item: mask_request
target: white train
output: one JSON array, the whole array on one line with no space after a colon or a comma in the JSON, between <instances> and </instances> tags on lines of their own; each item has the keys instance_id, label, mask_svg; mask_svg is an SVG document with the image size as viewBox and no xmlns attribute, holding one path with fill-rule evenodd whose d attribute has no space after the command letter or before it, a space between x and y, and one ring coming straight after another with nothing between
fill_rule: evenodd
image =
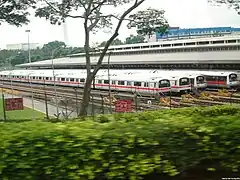
<instances>
[{"instance_id":1,"label":"white train","mask_svg":"<svg viewBox=\"0 0 240 180\"><path fill-rule=\"evenodd\" d=\"M111 73L116 73L116 72L120 73L120 71L124 74L138 74L142 73L157 74L163 74L161 73L180 76L184 76L189 77L193 88L199 89L203 89L207 87L218 88L239 88L240 84L240 74L239 72L229 71L212 71L192 70L155 70L157 69L143 70L128 69L124 70L111 70ZM107 71L106 70L102 70L98 73L107 73Z\"/></svg>"},{"instance_id":2,"label":"white train","mask_svg":"<svg viewBox=\"0 0 240 180\"><path fill-rule=\"evenodd\" d=\"M140 74L129 73L125 73L121 70L111 70L110 87L112 90L121 91L128 91L142 93L150 94L163 93L167 93L171 91L176 93L189 92L191 89L190 79L185 76L173 76L167 73L161 74L155 74L149 73L145 71ZM36 84L54 84L64 86L83 87L85 82L86 74L86 70L54 70L54 74L52 70L20 70L4 71L0 72L0 76L2 81L13 81ZM106 70L101 70L97 75L92 85L92 88L99 89L109 89L109 82Z\"/></svg>"},{"instance_id":3,"label":"white train","mask_svg":"<svg viewBox=\"0 0 240 180\"><path fill-rule=\"evenodd\" d=\"M198 72L179 71L178 71L160 70L110 70L112 76L112 73L119 73L131 75L136 75L136 76L142 73L147 74L145 73L149 73L149 76L155 75L159 75L164 76L162 75L167 75L171 77L182 77L184 76L189 78L190 80L190 82L191 88L200 89L204 89L208 86L207 85L206 81L205 76ZM107 70L102 70L98 73L101 74L106 74L107 72ZM178 81L174 83L176 86L179 81ZM173 84L172 84L173 86L175 85Z\"/></svg>"},{"instance_id":4,"label":"white train","mask_svg":"<svg viewBox=\"0 0 240 180\"><path fill-rule=\"evenodd\" d=\"M85 70L54 70L54 77L52 70L14 70L12 71L4 71L0 72L0 76L2 81L10 81L27 83L38 84L47 84L52 85L54 84L62 86L83 87L85 82L86 74ZM152 78L146 75L140 76L139 77L133 76L123 76L117 75L119 76L111 77L110 86L111 90L125 91L150 94L163 93L167 93L171 91L171 85L168 79L162 77L158 77ZM92 84L92 88L99 89L104 89L109 90L109 83L108 76L102 75L97 75L93 83Z\"/></svg>"},{"instance_id":5,"label":"white train","mask_svg":"<svg viewBox=\"0 0 240 180\"><path fill-rule=\"evenodd\" d=\"M205 76L208 87L221 88L239 88L240 84L240 82L238 78L238 74L236 72L224 71L220 72L212 71L202 71L201 73Z\"/></svg>"}]
</instances>

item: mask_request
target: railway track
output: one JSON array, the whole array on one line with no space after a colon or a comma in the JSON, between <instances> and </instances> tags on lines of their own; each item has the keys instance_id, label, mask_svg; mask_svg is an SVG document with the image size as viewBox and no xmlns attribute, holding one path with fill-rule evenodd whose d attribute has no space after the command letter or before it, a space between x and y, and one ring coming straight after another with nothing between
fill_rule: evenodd
<instances>
[{"instance_id":1,"label":"railway track","mask_svg":"<svg viewBox=\"0 0 240 180\"><path fill-rule=\"evenodd\" d=\"M20 85L15 86L15 85L9 86L11 85L4 85L3 88L10 90L7 92L11 93L12 90L14 94L15 92L16 94L16 90L18 95L22 95L26 96L31 97L32 92L35 99L39 99L41 100L45 99L45 92L47 97L48 102L55 98L55 93L52 88L46 88L46 89L42 87L41 88L37 87L32 87L32 89L29 87L25 85L24 87ZM73 99L76 101L71 101L70 103L72 107L71 109L76 109L77 108L76 103L79 105L82 99L82 95L77 94L77 98L76 95L76 91L68 90L68 91L61 89L62 90L57 90L57 95L58 99L63 100L63 101L67 99ZM102 101L104 101L104 96L107 97L109 93L103 92L97 92L99 93L94 92L94 93L90 94L94 97L94 105L98 106L99 107L104 106L104 108L110 108L109 104L108 104ZM163 106L157 106L153 105L150 107L146 104L142 103L142 99L138 98L138 103L133 103L133 109L136 111L140 111L146 109L158 109L167 108ZM126 96L130 99L134 96L129 94L123 94ZM110 109L115 110L115 106L113 104ZM124 95L122 94L121 94L122 97ZM78 90L77 93L79 93Z\"/></svg>"},{"instance_id":2,"label":"railway track","mask_svg":"<svg viewBox=\"0 0 240 180\"><path fill-rule=\"evenodd\" d=\"M205 106L222 105L232 103L240 103L240 95L238 96L225 97L221 96L213 95L209 98L204 99L194 98L186 98L174 96L171 96L171 103L160 103L156 98L150 97L137 97L130 93L117 92L112 92L115 98L120 99L134 99L133 108L139 111L148 109L149 110L163 109L170 108L186 107L197 106ZM30 87L30 84L16 83L4 82L2 87L10 90L17 91L29 97L33 90L34 94L34 98L40 99L44 99L46 94L48 98L48 102L55 98L55 94L54 90L52 86L37 85L35 84ZM83 88L70 88L66 87L56 86L57 95L59 99L74 99L79 105L82 98ZM94 104L100 106L105 105L105 106L110 104L102 101L103 99L109 96L108 92L96 90L91 90L91 96L94 97ZM71 105L75 108L77 108L75 105L74 101ZM112 110L116 109L112 104ZM150 100L151 104L146 103ZM164 98L169 98L168 96Z\"/></svg>"}]
</instances>

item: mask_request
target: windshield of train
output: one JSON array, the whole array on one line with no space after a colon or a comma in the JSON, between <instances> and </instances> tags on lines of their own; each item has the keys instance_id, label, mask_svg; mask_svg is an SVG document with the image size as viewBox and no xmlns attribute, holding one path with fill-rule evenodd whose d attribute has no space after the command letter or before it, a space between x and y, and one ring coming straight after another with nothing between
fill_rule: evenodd
<instances>
[{"instance_id":1,"label":"windshield of train","mask_svg":"<svg viewBox=\"0 0 240 180\"><path fill-rule=\"evenodd\" d=\"M232 74L229 75L229 80L230 82L237 81L237 74L232 73Z\"/></svg>"},{"instance_id":2,"label":"windshield of train","mask_svg":"<svg viewBox=\"0 0 240 180\"><path fill-rule=\"evenodd\" d=\"M180 78L179 86L180 84L180 86L183 85L189 85L190 81L189 82L189 78Z\"/></svg>"},{"instance_id":3,"label":"windshield of train","mask_svg":"<svg viewBox=\"0 0 240 180\"><path fill-rule=\"evenodd\" d=\"M205 81L204 76L199 76L195 79L197 79L197 84L203 84Z\"/></svg>"},{"instance_id":4,"label":"windshield of train","mask_svg":"<svg viewBox=\"0 0 240 180\"><path fill-rule=\"evenodd\" d=\"M168 87L170 87L170 81L168 80L160 80L159 83L159 88Z\"/></svg>"}]
</instances>

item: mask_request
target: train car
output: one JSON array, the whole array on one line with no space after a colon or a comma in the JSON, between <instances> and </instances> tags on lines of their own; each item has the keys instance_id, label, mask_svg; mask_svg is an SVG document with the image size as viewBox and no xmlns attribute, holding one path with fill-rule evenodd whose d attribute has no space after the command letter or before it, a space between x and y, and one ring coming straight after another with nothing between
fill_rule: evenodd
<instances>
[{"instance_id":1,"label":"train car","mask_svg":"<svg viewBox=\"0 0 240 180\"><path fill-rule=\"evenodd\" d=\"M191 88L198 89L205 89L207 86L206 80L204 76L202 74L195 72L197 73L185 71L181 71L173 70L175 71L161 70L151 70L150 74L151 73L158 74L165 74L165 73L173 75L171 76L176 76L180 77L185 76L189 78L190 80Z\"/></svg>"},{"instance_id":2,"label":"train car","mask_svg":"<svg viewBox=\"0 0 240 180\"><path fill-rule=\"evenodd\" d=\"M165 75L164 77L168 78L170 80L172 92L179 93L189 93L191 90L191 86L190 79L187 77L183 76Z\"/></svg>"},{"instance_id":3,"label":"train car","mask_svg":"<svg viewBox=\"0 0 240 180\"><path fill-rule=\"evenodd\" d=\"M86 76L86 71L66 71L56 70L53 75L53 71L33 70L26 70L22 72L12 70L14 71L6 71L0 73L1 79L4 81L12 81L28 83L35 84L41 84L63 86L80 87L84 87L85 80ZM111 77L110 86L111 90L122 91L135 92L143 94L147 94L166 93L171 91L170 80L159 77L151 78L147 76L138 76L138 78L135 76L129 76L116 75L115 77ZM108 90L109 86L108 76L101 75L97 75L93 83L92 84L92 88L99 89L103 89Z\"/></svg>"},{"instance_id":4,"label":"train car","mask_svg":"<svg viewBox=\"0 0 240 180\"><path fill-rule=\"evenodd\" d=\"M121 75L111 76L110 83L107 75L98 75L95 79L95 84L96 88L101 89L108 89L109 87L109 83L112 90L119 91L125 91L143 94L155 94L168 93L171 91L171 87L170 82L168 79L160 77L156 77L152 78L147 76L139 76Z\"/></svg>"},{"instance_id":5,"label":"train car","mask_svg":"<svg viewBox=\"0 0 240 180\"><path fill-rule=\"evenodd\" d=\"M122 76L132 76L136 77L140 76L153 77L161 77L170 80L171 88L172 92L179 93L183 93L190 92L192 87L191 86L190 78L184 75L178 74L173 75L172 72L167 71L149 70L111 70L110 73L111 78L117 75ZM102 75L108 75L105 73L109 72L107 70L103 70L98 73Z\"/></svg>"},{"instance_id":6,"label":"train car","mask_svg":"<svg viewBox=\"0 0 240 180\"><path fill-rule=\"evenodd\" d=\"M213 70L209 71L197 70L184 70L192 73L196 73L200 74L205 77L207 85L207 87L212 88L229 88L234 89L239 88L240 83L239 78L240 80L240 76L239 72L231 71L225 71ZM179 72L185 72L182 70L176 70Z\"/></svg>"},{"instance_id":7,"label":"train car","mask_svg":"<svg viewBox=\"0 0 240 180\"><path fill-rule=\"evenodd\" d=\"M213 88L228 88L226 89L233 88L239 88L240 84L237 73L235 72L213 71L201 71L201 74L205 76L207 84L208 87Z\"/></svg>"}]
</instances>

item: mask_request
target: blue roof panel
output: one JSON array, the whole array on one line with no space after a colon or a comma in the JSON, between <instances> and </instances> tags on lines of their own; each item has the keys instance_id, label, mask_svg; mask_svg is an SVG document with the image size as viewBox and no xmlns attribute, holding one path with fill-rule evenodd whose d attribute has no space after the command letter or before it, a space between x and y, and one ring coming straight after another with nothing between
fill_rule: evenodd
<instances>
[{"instance_id":1,"label":"blue roof panel","mask_svg":"<svg viewBox=\"0 0 240 180\"><path fill-rule=\"evenodd\" d=\"M213 27L201 28L197 28L181 29L177 27L173 27L168 30L168 32L163 36L162 34L158 33L156 33L156 38L158 39L162 39L168 37L167 34L171 37L178 37L189 35L209 34L212 34L217 32L220 33L227 33L236 32L240 32L240 28L224 27Z\"/></svg>"}]
</instances>

